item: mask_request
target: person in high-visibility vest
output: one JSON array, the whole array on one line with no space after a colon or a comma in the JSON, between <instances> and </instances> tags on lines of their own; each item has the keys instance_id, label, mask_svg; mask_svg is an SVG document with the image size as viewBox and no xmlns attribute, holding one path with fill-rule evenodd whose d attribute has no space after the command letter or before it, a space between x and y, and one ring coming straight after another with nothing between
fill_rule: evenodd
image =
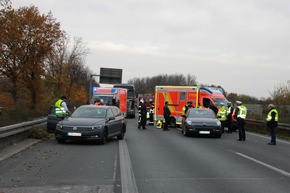
<instances>
[{"instance_id":1,"label":"person in high-visibility vest","mask_svg":"<svg viewBox=\"0 0 290 193\"><path fill-rule=\"evenodd\" d=\"M226 124L227 117L226 114L227 116L227 111L225 106L224 103L220 103L221 106L219 110L218 111L217 116L221 123L222 134L223 132L224 134L224 128Z\"/></svg>"},{"instance_id":2,"label":"person in high-visibility vest","mask_svg":"<svg viewBox=\"0 0 290 193\"><path fill-rule=\"evenodd\" d=\"M55 110L55 114L58 115L66 115L70 113L69 109L68 108L65 100L67 99L66 96L62 96L61 98L56 101L55 106L56 107Z\"/></svg>"},{"instance_id":3,"label":"person in high-visibility vest","mask_svg":"<svg viewBox=\"0 0 290 193\"><path fill-rule=\"evenodd\" d=\"M235 112L235 117L237 120L238 125L237 125L239 133L239 138L236 140L240 141L244 141L246 140L245 127L244 129L246 114L247 116L247 108L243 105L241 101L236 101L237 106Z\"/></svg>"},{"instance_id":4,"label":"person in high-visibility vest","mask_svg":"<svg viewBox=\"0 0 290 193\"><path fill-rule=\"evenodd\" d=\"M268 132L269 130L271 137L271 142L267 144L269 145L276 145L276 134L275 134L277 126L278 126L278 112L274 105L273 104L269 104L268 107L268 114L266 118Z\"/></svg>"}]
</instances>

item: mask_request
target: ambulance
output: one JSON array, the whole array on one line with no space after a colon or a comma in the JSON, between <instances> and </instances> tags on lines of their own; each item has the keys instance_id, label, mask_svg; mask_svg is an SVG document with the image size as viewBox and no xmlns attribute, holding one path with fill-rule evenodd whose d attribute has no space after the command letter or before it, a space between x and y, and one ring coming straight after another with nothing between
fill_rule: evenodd
<instances>
[{"instance_id":1,"label":"ambulance","mask_svg":"<svg viewBox=\"0 0 290 193\"><path fill-rule=\"evenodd\" d=\"M94 104L97 98L98 98L103 101L104 105L115 105L119 107L122 113L126 118L127 114L127 89L121 88L109 88L97 87L93 87L93 94L92 98L90 102L92 104Z\"/></svg>"},{"instance_id":2,"label":"ambulance","mask_svg":"<svg viewBox=\"0 0 290 193\"><path fill-rule=\"evenodd\" d=\"M164 120L163 113L163 108L166 100L168 102L168 106L171 112L170 122L170 126L174 127L182 125L182 108L186 105L188 101L191 101L194 107L209 108L214 108L218 109L221 105L221 103L227 104L228 101L223 93L222 89L213 87L195 86L156 86L155 89L154 103L155 107L154 112L154 119L156 124L156 128L161 128L159 124L162 124Z\"/></svg>"}]
</instances>

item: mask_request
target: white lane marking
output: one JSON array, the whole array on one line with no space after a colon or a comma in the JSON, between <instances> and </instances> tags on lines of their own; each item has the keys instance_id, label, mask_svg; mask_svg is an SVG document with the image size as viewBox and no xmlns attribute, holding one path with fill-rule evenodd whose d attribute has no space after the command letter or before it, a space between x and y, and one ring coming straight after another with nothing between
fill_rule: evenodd
<instances>
[{"instance_id":1,"label":"white lane marking","mask_svg":"<svg viewBox=\"0 0 290 193\"><path fill-rule=\"evenodd\" d=\"M122 193L138 193L138 191L134 175L128 149L125 140L119 140L119 144L120 162L121 177Z\"/></svg>"},{"instance_id":2,"label":"white lane marking","mask_svg":"<svg viewBox=\"0 0 290 193\"><path fill-rule=\"evenodd\" d=\"M255 162L268 168L281 174L287 177L290 177L290 173L289 173L285 171L270 165L260 161L248 156L238 152L233 152L236 154L250 160Z\"/></svg>"},{"instance_id":3,"label":"white lane marking","mask_svg":"<svg viewBox=\"0 0 290 193\"><path fill-rule=\"evenodd\" d=\"M269 139L270 141L270 136L262 135L264 134L259 134L251 132L247 132L247 134L249 134L253 136L260 137L265 139ZM280 142L278 143L282 142L280 143L290 144L290 142L285 140L280 139L276 139L276 141Z\"/></svg>"}]
</instances>

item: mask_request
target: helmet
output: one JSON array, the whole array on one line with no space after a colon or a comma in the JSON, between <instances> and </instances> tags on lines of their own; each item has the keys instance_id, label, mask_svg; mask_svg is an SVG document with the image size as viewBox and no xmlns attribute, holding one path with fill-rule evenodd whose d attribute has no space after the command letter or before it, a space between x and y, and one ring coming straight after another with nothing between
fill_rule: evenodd
<instances>
[{"instance_id":1,"label":"helmet","mask_svg":"<svg viewBox=\"0 0 290 193\"><path fill-rule=\"evenodd\" d=\"M144 100L142 99L139 101L142 103L144 103Z\"/></svg>"},{"instance_id":2,"label":"helmet","mask_svg":"<svg viewBox=\"0 0 290 193\"><path fill-rule=\"evenodd\" d=\"M153 102L153 99L149 99L149 102Z\"/></svg>"},{"instance_id":3,"label":"helmet","mask_svg":"<svg viewBox=\"0 0 290 193\"><path fill-rule=\"evenodd\" d=\"M241 105L243 103L240 101L236 101L236 102L237 105Z\"/></svg>"}]
</instances>

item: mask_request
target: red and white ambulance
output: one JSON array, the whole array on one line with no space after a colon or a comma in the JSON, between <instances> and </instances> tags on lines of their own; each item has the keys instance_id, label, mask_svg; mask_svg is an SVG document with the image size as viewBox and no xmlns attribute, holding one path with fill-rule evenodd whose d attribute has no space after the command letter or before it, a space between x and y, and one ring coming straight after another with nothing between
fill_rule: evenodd
<instances>
[{"instance_id":1,"label":"red and white ambulance","mask_svg":"<svg viewBox=\"0 0 290 193\"><path fill-rule=\"evenodd\" d=\"M227 104L227 100L221 88L208 87L190 86L156 86L155 89L155 97L154 95L155 101L154 118L157 128L161 128L159 124L164 121L163 114L163 108L166 100L168 102L168 106L171 112L170 123L171 126L181 125L183 117L182 116L182 108L186 105L189 100L195 108L200 106L204 108L219 108L221 103Z\"/></svg>"}]
</instances>

